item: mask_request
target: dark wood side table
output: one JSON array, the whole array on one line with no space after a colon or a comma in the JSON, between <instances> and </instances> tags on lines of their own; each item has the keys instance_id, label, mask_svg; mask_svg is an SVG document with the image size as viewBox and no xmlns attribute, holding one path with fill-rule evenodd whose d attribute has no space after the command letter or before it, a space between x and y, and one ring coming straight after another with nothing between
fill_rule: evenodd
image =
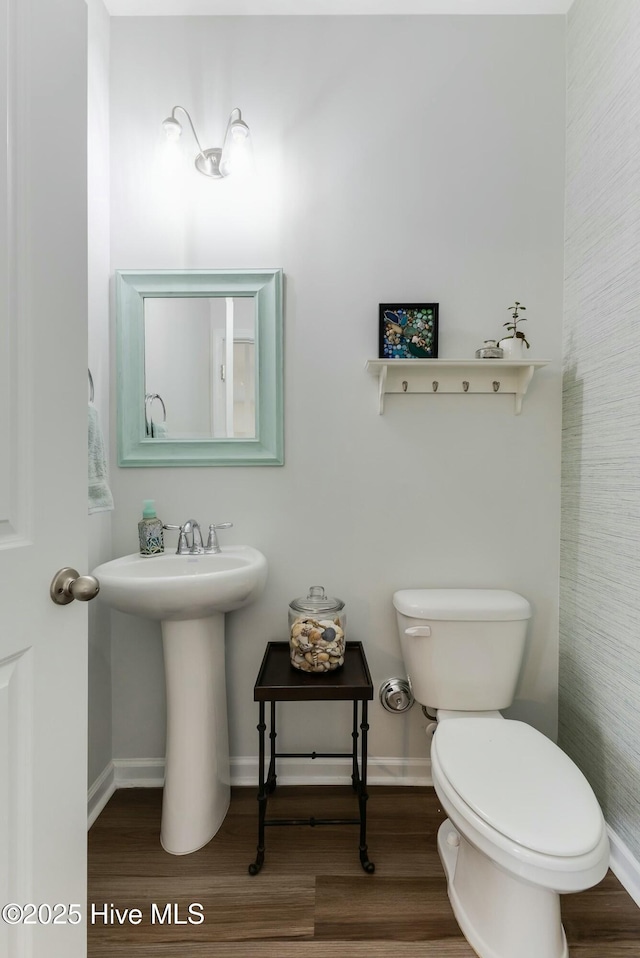
<instances>
[{"instance_id":1,"label":"dark wood side table","mask_svg":"<svg viewBox=\"0 0 640 958\"><path fill-rule=\"evenodd\" d=\"M367 769L367 702L373 699L373 687L364 651L360 642L347 642L344 665L335 671L318 674L297 670L290 664L289 642L268 642L254 690L254 701L259 702L259 780L258 803L259 813L257 854L255 862L249 865L249 874L256 875L263 865L265 850L265 827L279 825L326 825L356 824L360 826L359 854L362 867L368 873L373 873L376 867L369 859L366 839ZM302 758L352 758L352 785L358 800L359 817L350 819L266 819L268 796L274 792L277 783L276 759L281 757ZM328 701L353 700L352 749L350 753L285 753L276 751L276 702L281 701L311 701L315 700ZM267 776L265 781L265 702L270 702L270 761Z\"/></svg>"}]
</instances>

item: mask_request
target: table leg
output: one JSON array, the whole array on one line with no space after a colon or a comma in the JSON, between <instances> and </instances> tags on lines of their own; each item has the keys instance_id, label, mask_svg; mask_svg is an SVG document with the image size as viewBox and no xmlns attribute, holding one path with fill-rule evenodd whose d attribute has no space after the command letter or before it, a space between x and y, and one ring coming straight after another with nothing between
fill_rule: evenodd
<instances>
[{"instance_id":1,"label":"table leg","mask_svg":"<svg viewBox=\"0 0 640 958\"><path fill-rule=\"evenodd\" d=\"M267 778L266 787L268 794L272 794L275 790L277 782L276 767L276 740L277 736L276 727L276 702L271 700L270 705L270 763Z\"/></svg>"},{"instance_id":2,"label":"table leg","mask_svg":"<svg viewBox=\"0 0 640 958\"><path fill-rule=\"evenodd\" d=\"M358 767L358 739L359 735L358 728L358 702L354 699L353 706L352 746L352 786L355 792L359 792L360 782L360 777Z\"/></svg>"},{"instance_id":3,"label":"table leg","mask_svg":"<svg viewBox=\"0 0 640 958\"><path fill-rule=\"evenodd\" d=\"M358 795L360 818L360 845L359 849L361 865L367 873L374 873L375 865L369 860L366 836L366 813L368 797L367 790L367 734L369 729L367 701L363 700L361 706L362 710L361 733L361 753L360 762L361 766L359 780Z\"/></svg>"},{"instance_id":4,"label":"table leg","mask_svg":"<svg viewBox=\"0 0 640 958\"><path fill-rule=\"evenodd\" d=\"M249 874L254 876L259 872L264 862L265 840L265 818L268 795L265 783L264 767L265 757L265 712L264 701L259 702L259 723L257 727L259 732L259 780L258 801L259 807L258 840L256 860L248 866Z\"/></svg>"}]
</instances>

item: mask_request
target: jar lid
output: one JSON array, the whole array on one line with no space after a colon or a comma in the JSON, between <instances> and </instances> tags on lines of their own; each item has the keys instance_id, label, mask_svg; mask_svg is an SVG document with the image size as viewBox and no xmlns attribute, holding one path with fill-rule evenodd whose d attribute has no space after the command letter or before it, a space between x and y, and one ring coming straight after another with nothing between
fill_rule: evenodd
<instances>
[{"instance_id":1,"label":"jar lid","mask_svg":"<svg viewBox=\"0 0 640 958\"><path fill-rule=\"evenodd\" d=\"M324 587L320 586L311 586L307 596L295 599L290 603L290 607L296 612L311 613L325 613L341 611L344 607L344 602L340 599L332 597L326 595Z\"/></svg>"}]
</instances>

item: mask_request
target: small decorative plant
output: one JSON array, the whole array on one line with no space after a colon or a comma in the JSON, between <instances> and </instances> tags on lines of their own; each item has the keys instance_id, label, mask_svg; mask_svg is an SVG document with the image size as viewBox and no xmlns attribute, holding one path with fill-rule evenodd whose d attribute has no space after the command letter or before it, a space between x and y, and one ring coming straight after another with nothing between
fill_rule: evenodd
<instances>
[{"instance_id":1,"label":"small decorative plant","mask_svg":"<svg viewBox=\"0 0 640 958\"><path fill-rule=\"evenodd\" d=\"M526 311L526 307L517 301L512 306L508 308L511 313L512 320L503 324L506 328L509 334L503 338L508 339L520 339L526 345L527 349L531 347L522 331L518 329L518 324L527 320L519 314Z\"/></svg>"}]
</instances>

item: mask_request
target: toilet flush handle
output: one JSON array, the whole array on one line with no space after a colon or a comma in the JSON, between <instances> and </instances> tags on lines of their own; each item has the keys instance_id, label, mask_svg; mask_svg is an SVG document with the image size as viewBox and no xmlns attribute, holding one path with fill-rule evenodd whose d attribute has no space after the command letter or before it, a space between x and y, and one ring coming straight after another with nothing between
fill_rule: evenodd
<instances>
[{"instance_id":1,"label":"toilet flush handle","mask_svg":"<svg viewBox=\"0 0 640 958\"><path fill-rule=\"evenodd\" d=\"M428 626L417 626L405 629L405 635L411 637L427 637L431 636L431 628Z\"/></svg>"}]
</instances>

